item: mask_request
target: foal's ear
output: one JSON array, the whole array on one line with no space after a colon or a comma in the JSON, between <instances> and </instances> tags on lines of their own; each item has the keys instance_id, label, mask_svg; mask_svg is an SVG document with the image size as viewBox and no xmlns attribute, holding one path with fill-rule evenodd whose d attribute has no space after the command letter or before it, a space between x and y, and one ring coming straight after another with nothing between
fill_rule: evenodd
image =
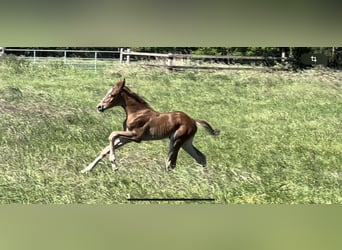
<instances>
[{"instance_id":1,"label":"foal's ear","mask_svg":"<svg viewBox=\"0 0 342 250\"><path fill-rule=\"evenodd\" d=\"M125 77L124 79L118 82L117 85L118 89L121 90L125 85Z\"/></svg>"}]
</instances>

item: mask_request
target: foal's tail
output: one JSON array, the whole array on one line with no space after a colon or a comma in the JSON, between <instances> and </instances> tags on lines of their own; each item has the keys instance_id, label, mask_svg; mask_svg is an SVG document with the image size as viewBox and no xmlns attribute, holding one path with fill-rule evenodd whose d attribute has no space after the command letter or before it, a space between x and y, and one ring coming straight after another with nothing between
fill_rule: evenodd
<instances>
[{"instance_id":1,"label":"foal's tail","mask_svg":"<svg viewBox=\"0 0 342 250\"><path fill-rule=\"evenodd\" d=\"M220 131L218 129L214 129L207 121L203 120L197 120L196 118L195 122L196 120L196 123L204 127L210 134L215 136L220 134Z\"/></svg>"}]
</instances>

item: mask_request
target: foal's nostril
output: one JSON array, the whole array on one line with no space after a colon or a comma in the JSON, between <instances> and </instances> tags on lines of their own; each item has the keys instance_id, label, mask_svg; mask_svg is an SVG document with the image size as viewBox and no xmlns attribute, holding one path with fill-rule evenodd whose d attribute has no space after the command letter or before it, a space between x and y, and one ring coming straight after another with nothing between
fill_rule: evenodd
<instances>
[{"instance_id":1,"label":"foal's nostril","mask_svg":"<svg viewBox=\"0 0 342 250\"><path fill-rule=\"evenodd\" d=\"M104 109L103 105L98 105L97 107L98 111L103 112L104 110Z\"/></svg>"}]
</instances>

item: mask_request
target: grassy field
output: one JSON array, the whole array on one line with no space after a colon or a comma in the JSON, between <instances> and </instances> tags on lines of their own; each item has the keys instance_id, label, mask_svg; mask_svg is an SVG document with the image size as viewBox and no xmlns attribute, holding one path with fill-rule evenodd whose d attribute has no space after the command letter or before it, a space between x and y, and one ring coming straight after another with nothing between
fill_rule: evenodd
<instances>
[{"instance_id":1,"label":"grassy field","mask_svg":"<svg viewBox=\"0 0 342 250\"><path fill-rule=\"evenodd\" d=\"M126 198L214 198L216 203L298 204L321 203L342 203L341 184L342 174L342 72L315 70L296 72L224 71L194 71L170 72L160 69L151 69L128 65L115 65L96 72L63 66L59 63L35 66L9 58L0 62L0 203L49 203L67 204L71 203L102 204L130 203ZM199 127L194 143L207 157L208 165L205 171L190 158L184 151L180 151L177 168L171 172L164 171L168 148L168 140L127 144L116 153L120 170L114 173L107 158L90 173L81 175L79 171L92 162L108 141L108 136L112 130L121 130L125 114L121 108L115 108L102 114L97 113L96 106L111 86L121 78L125 77L128 86L148 101L154 109L162 112L181 110L196 118L205 119L221 131L220 137L212 137Z\"/></svg>"}]
</instances>

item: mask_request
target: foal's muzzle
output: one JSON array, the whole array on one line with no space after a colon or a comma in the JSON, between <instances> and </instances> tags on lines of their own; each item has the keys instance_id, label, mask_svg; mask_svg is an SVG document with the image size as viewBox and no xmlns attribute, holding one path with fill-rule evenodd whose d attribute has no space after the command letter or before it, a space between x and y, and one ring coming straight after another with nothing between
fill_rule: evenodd
<instances>
[{"instance_id":1,"label":"foal's muzzle","mask_svg":"<svg viewBox=\"0 0 342 250\"><path fill-rule=\"evenodd\" d=\"M97 108L99 112L104 112L104 105L98 105Z\"/></svg>"}]
</instances>

